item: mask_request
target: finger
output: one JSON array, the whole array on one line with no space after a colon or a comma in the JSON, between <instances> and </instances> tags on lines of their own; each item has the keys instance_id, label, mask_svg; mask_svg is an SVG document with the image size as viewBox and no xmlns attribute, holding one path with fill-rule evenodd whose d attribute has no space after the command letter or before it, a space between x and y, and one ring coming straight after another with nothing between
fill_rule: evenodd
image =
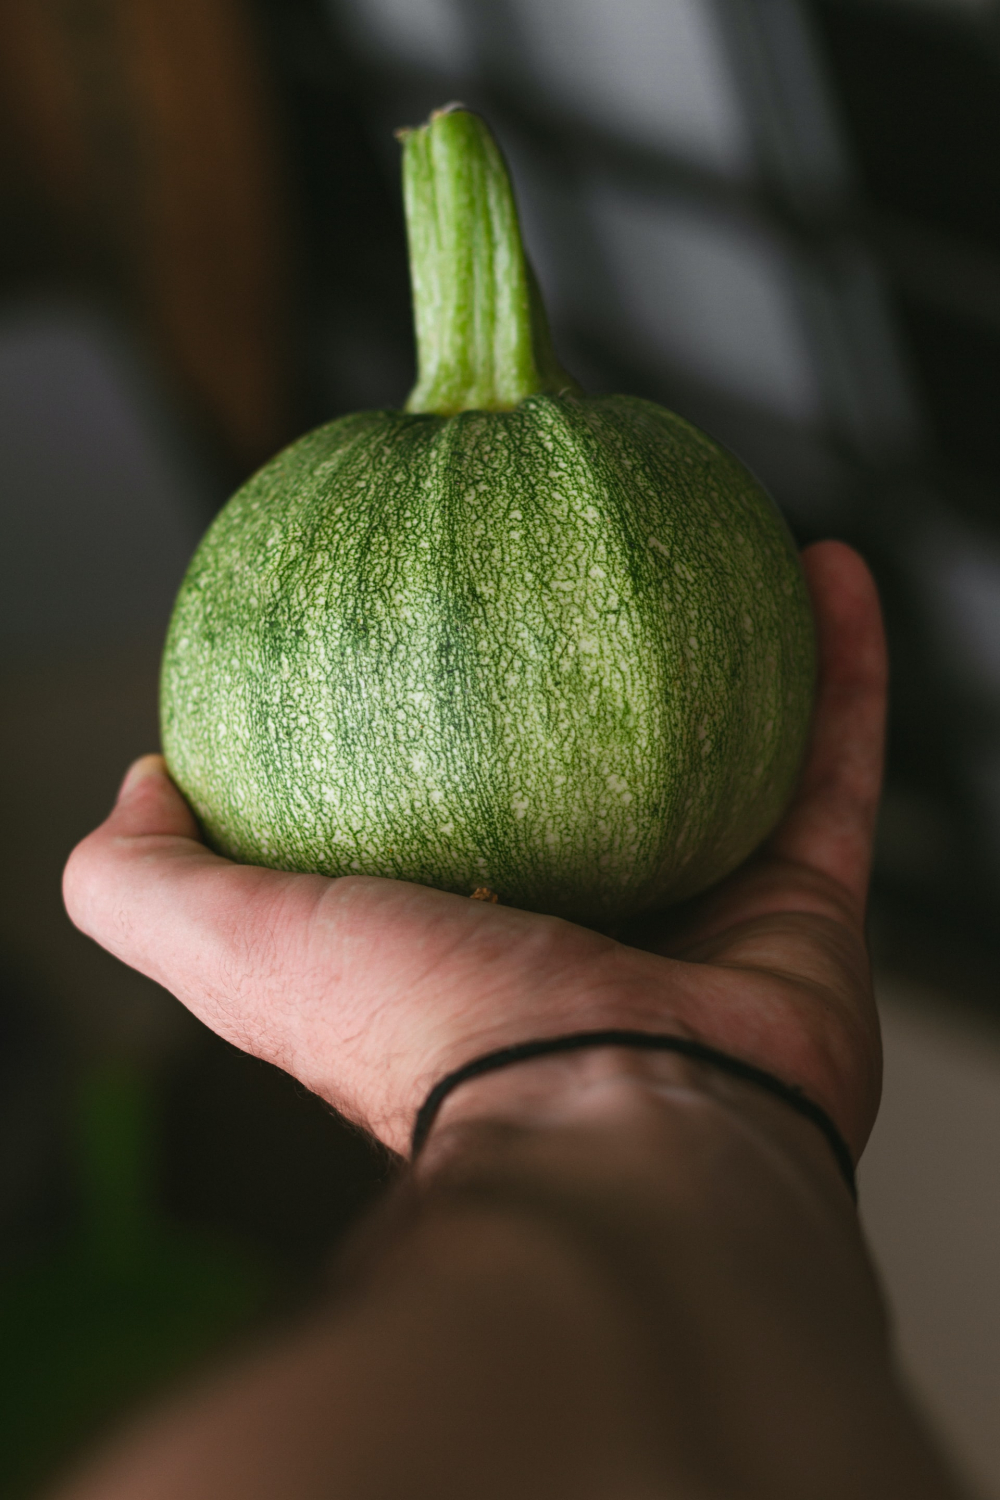
<instances>
[{"instance_id":1,"label":"finger","mask_svg":"<svg viewBox=\"0 0 1000 1500\"><path fill-rule=\"evenodd\" d=\"M109 922L114 892L109 881L117 857L123 869L155 846L176 856L211 857L200 841L196 821L189 807L167 773L163 756L149 754L132 763L121 785L115 805L105 822L75 848L67 864L63 879L63 894L68 914L78 927L108 947L115 934Z\"/></svg>"},{"instance_id":2,"label":"finger","mask_svg":"<svg viewBox=\"0 0 1000 1500\"><path fill-rule=\"evenodd\" d=\"M812 598L817 628L818 686L810 744L796 796L769 844L769 851L836 881L856 904L864 906L883 767L887 673L886 649L876 585L863 559L847 545L830 540L805 549L802 559Z\"/></svg>"},{"instance_id":3,"label":"finger","mask_svg":"<svg viewBox=\"0 0 1000 1500\"><path fill-rule=\"evenodd\" d=\"M324 878L236 864L210 851L200 840L195 819L158 756L148 756L130 769L109 818L73 851L64 874L64 900L73 923L113 954L166 988L222 1038L285 1069L360 1119L364 1115L350 1103L372 1092L354 1080L346 1055L364 1024L346 1002L358 985L336 983L347 966L336 942L321 943L316 953L317 916L334 883ZM360 946L373 914L369 909L347 926ZM367 969L378 966L374 941L366 951Z\"/></svg>"},{"instance_id":4,"label":"finger","mask_svg":"<svg viewBox=\"0 0 1000 1500\"><path fill-rule=\"evenodd\" d=\"M113 810L103 824L79 844L70 856L62 882L67 912L78 927L118 957L185 998L200 987L211 988L220 957L210 935L220 924L231 938L227 907L239 907L249 924L254 918L252 895L264 898L269 879L280 882L289 878L253 867L239 867L210 851L200 840L197 823L188 805L168 775L162 756L148 755L136 762L126 775Z\"/></svg>"},{"instance_id":5,"label":"finger","mask_svg":"<svg viewBox=\"0 0 1000 1500\"><path fill-rule=\"evenodd\" d=\"M158 757L148 757L132 768L110 817L72 852L64 880L67 909L77 925L118 957L160 983L222 1037L290 1072L398 1150L405 1147L414 1109L433 1081L472 1054L523 1037L535 1023L539 1006L560 981L575 1005L580 985L566 980L567 955L581 940L608 956L616 945L565 924L478 903L409 883L362 877L335 880L231 863L200 843L194 819ZM511 988L522 1015L505 999Z\"/></svg>"},{"instance_id":6,"label":"finger","mask_svg":"<svg viewBox=\"0 0 1000 1500\"><path fill-rule=\"evenodd\" d=\"M197 824L188 804L168 774L164 757L159 754L147 754L136 760L129 768L122 782L115 805L104 827L120 836L161 834L182 836L200 842Z\"/></svg>"}]
</instances>

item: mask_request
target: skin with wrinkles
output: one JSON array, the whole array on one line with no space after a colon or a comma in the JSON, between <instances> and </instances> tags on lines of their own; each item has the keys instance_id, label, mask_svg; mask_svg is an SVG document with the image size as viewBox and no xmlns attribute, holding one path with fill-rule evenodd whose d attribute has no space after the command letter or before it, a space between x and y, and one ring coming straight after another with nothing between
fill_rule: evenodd
<instances>
[{"instance_id":1,"label":"skin with wrinkles","mask_svg":"<svg viewBox=\"0 0 1000 1500\"><path fill-rule=\"evenodd\" d=\"M162 679L162 724L167 762L215 849L241 861L290 870L397 877L467 895L485 885L508 903L612 929L627 915L702 891L738 865L774 826L792 791L807 733L812 698L813 634L806 588L791 539L771 500L734 458L683 419L639 398L538 394L507 411L465 411L450 417L370 411L329 423L280 454L233 498L202 542L180 593L167 642Z\"/></svg>"}]
</instances>

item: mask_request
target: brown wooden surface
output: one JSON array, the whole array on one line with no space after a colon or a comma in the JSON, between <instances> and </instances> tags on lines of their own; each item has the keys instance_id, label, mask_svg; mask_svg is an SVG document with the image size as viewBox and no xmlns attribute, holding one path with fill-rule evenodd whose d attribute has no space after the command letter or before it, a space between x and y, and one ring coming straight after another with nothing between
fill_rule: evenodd
<instances>
[{"instance_id":1,"label":"brown wooden surface","mask_svg":"<svg viewBox=\"0 0 1000 1500\"><path fill-rule=\"evenodd\" d=\"M192 411L242 470L253 467L290 436L289 273L289 203L284 188L280 130L261 40L242 0L0 0L0 220L13 220L14 236L34 224L25 254L41 277L97 281L109 295L122 297L149 334Z\"/></svg>"}]
</instances>

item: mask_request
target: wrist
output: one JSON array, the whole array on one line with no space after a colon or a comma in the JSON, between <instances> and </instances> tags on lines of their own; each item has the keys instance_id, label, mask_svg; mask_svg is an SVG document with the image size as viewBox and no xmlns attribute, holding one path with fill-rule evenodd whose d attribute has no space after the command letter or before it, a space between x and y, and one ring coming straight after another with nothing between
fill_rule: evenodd
<instances>
[{"instance_id":1,"label":"wrist","mask_svg":"<svg viewBox=\"0 0 1000 1500\"><path fill-rule=\"evenodd\" d=\"M771 1153L777 1150L807 1172L838 1181L841 1192L850 1175L850 1160L838 1160L837 1148L846 1151L839 1139L832 1151L830 1135L809 1116L809 1104L788 1101L754 1081L734 1075L714 1062L670 1052L623 1045L599 1045L525 1058L478 1076L465 1077L444 1099L434 1119L420 1168L434 1172L441 1165L482 1151L486 1140L503 1140L513 1149L520 1142L577 1134L596 1136L624 1131L645 1144L654 1158L683 1116L685 1138L700 1119L709 1135L731 1132L758 1137L758 1146Z\"/></svg>"},{"instance_id":2,"label":"wrist","mask_svg":"<svg viewBox=\"0 0 1000 1500\"><path fill-rule=\"evenodd\" d=\"M482 1124L525 1131L561 1129L584 1120L596 1120L625 1106L629 1100L661 1097L669 1091L700 1090L703 1082L689 1060L671 1053L647 1052L620 1046L599 1046L526 1058L477 1077L468 1078L446 1096L430 1129L436 1138Z\"/></svg>"}]
</instances>

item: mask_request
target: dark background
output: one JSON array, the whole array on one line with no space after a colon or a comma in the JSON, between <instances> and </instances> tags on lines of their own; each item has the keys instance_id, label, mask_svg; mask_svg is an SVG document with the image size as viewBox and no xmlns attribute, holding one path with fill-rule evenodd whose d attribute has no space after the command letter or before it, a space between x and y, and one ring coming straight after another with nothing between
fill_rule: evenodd
<instances>
[{"instance_id":1,"label":"dark background","mask_svg":"<svg viewBox=\"0 0 1000 1500\"><path fill-rule=\"evenodd\" d=\"M387 1178L390 1164L285 1077L212 1039L167 997L86 943L62 916L57 879L69 847L104 814L127 760L156 745L156 664L171 599L200 532L233 487L283 443L317 422L359 407L401 404L414 373L395 128L456 97L487 114L514 166L526 231L564 360L590 390L632 390L678 409L732 447L771 488L801 542L836 534L869 557L883 591L894 662L889 777L877 856L872 931L880 968L902 980L936 981L993 1014L1000 928L1000 16L988 0L328 0L0 0L0 794L7 856L0 876L0 1374L14 1379L25 1346L35 1361L9 1425L10 1483L22 1485L186 1363L314 1294L340 1233ZM76 1314L97 1286L114 1320L148 1328L142 1351L124 1349ZM112 1226L113 1255L85 1236L88 1215ZM61 1344L28 1311L63 1306ZM30 1413L46 1408L50 1421L41 1446ZM139 1142L126 1162L114 1141Z\"/></svg>"}]
</instances>

